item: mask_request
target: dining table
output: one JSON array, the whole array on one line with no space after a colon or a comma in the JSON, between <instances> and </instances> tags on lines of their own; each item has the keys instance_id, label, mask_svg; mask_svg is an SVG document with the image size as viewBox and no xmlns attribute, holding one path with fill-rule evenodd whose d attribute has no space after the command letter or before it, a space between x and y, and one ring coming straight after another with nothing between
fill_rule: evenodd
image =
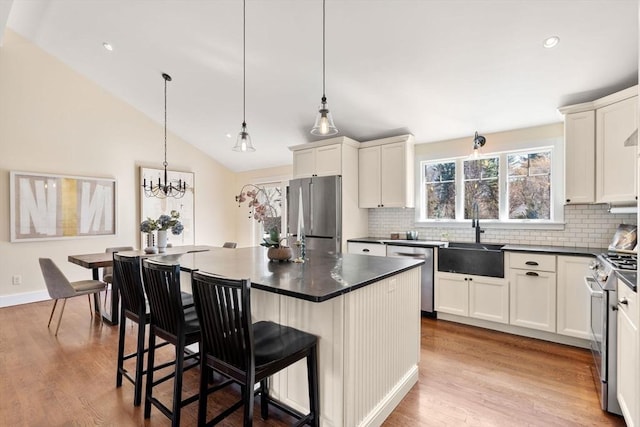
<instances>
[{"instance_id":1,"label":"dining table","mask_svg":"<svg viewBox=\"0 0 640 427\"><path fill-rule=\"evenodd\" d=\"M101 268L112 267L113 263L113 253L99 252L100 253L81 254L68 256L68 261L76 265L92 270L92 280L99 280L99 272ZM111 293L111 301L106 310L102 310L96 299L94 301L96 312L100 313L107 324L112 325L117 325L119 321L119 296L117 280L113 279ZM161 254L150 254L142 250L124 251L119 253L130 256L151 257L161 255L175 255L206 251L210 250L213 246L197 245L179 246L167 247L165 252Z\"/></svg>"}]
</instances>

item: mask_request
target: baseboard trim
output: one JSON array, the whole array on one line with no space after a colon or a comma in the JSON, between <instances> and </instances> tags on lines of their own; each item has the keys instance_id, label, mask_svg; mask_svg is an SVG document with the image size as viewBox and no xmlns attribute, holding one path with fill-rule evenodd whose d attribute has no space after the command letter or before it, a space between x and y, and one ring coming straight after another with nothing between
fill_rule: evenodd
<instances>
[{"instance_id":1,"label":"baseboard trim","mask_svg":"<svg viewBox=\"0 0 640 427\"><path fill-rule=\"evenodd\" d=\"M49 300L50 298L47 291L43 290L44 291L35 291L16 294L0 296L0 308L24 304Z\"/></svg>"},{"instance_id":2,"label":"baseboard trim","mask_svg":"<svg viewBox=\"0 0 640 427\"><path fill-rule=\"evenodd\" d=\"M590 348L590 344L588 340L548 332L525 328L517 326L498 323L473 318L463 317L441 312L438 312L438 320L445 320L502 332L543 340L576 347L586 348Z\"/></svg>"},{"instance_id":3,"label":"baseboard trim","mask_svg":"<svg viewBox=\"0 0 640 427\"><path fill-rule=\"evenodd\" d=\"M386 419L406 395L409 391L418 381L418 366L414 364L411 368L389 393L384 397L360 424L361 426L374 427L381 426Z\"/></svg>"}]
</instances>

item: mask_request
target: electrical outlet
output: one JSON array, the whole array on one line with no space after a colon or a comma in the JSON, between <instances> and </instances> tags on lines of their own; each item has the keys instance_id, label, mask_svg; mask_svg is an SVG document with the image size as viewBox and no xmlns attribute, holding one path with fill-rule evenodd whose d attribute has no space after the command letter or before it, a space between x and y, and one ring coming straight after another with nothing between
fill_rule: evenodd
<instances>
[{"instance_id":1,"label":"electrical outlet","mask_svg":"<svg viewBox=\"0 0 640 427\"><path fill-rule=\"evenodd\" d=\"M20 275L13 275L12 278L12 284L15 285L21 285L22 283L22 276Z\"/></svg>"}]
</instances>

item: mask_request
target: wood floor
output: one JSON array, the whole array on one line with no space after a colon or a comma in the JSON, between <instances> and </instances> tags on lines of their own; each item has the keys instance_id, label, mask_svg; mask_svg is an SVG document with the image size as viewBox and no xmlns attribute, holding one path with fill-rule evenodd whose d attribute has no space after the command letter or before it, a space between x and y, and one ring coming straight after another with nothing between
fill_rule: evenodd
<instances>
[{"instance_id":1,"label":"wood floor","mask_svg":"<svg viewBox=\"0 0 640 427\"><path fill-rule=\"evenodd\" d=\"M425 318L422 322L421 357L419 381L385 422L386 426L623 426L622 419L600 411L590 369L592 356L586 350ZM144 420L142 408L133 408L133 386L126 381L121 388L114 387L118 328L107 326L89 318L87 299L76 298L68 301L58 338L46 326L52 302L35 303L0 309L0 426L114 426L169 426L168 419L153 408L151 420ZM261 420L256 409L255 426L289 426L290 418L272 409L269 421ZM210 411L237 398L237 389L222 394L215 394L209 398ZM197 402L182 409L182 426L196 426ZM185 374L185 396L196 392L199 371L195 369ZM237 411L221 425L230 426L241 425L241 411ZM161 392L164 402L170 402L170 380ZM127 328L129 344L134 345L135 328Z\"/></svg>"}]
</instances>

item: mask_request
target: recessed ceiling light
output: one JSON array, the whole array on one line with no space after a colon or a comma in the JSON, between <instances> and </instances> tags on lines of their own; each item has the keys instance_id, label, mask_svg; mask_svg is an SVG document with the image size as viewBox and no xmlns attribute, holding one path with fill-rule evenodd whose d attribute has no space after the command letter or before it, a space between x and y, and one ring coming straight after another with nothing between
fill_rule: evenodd
<instances>
[{"instance_id":1,"label":"recessed ceiling light","mask_svg":"<svg viewBox=\"0 0 640 427\"><path fill-rule=\"evenodd\" d=\"M556 46L559 42L560 40L558 36L553 36L546 38L543 43L543 47L548 48L552 48Z\"/></svg>"},{"instance_id":2,"label":"recessed ceiling light","mask_svg":"<svg viewBox=\"0 0 640 427\"><path fill-rule=\"evenodd\" d=\"M103 42L103 46L106 50L111 51L113 51L113 47L110 43L106 42Z\"/></svg>"},{"instance_id":3,"label":"recessed ceiling light","mask_svg":"<svg viewBox=\"0 0 640 427\"><path fill-rule=\"evenodd\" d=\"M228 132L225 136L228 138L231 138L233 136L229 133Z\"/></svg>"}]
</instances>

